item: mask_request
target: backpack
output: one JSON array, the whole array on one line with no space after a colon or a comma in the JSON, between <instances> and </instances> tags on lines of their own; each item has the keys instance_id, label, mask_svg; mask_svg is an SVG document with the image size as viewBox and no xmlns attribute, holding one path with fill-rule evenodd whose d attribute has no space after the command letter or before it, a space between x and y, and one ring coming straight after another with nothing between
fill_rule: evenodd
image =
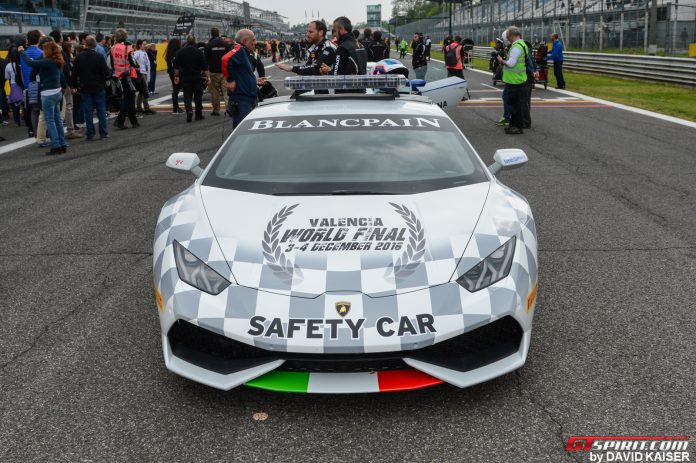
<instances>
[{"instance_id":1,"label":"backpack","mask_svg":"<svg viewBox=\"0 0 696 463\"><path fill-rule=\"evenodd\" d=\"M458 63L458 54L460 46L459 44L452 43L446 48L445 55L445 63L447 67L456 67Z\"/></svg>"},{"instance_id":2,"label":"backpack","mask_svg":"<svg viewBox=\"0 0 696 463\"><path fill-rule=\"evenodd\" d=\"M534 80L534 74L537 70L537 66L535 58L533 54L528 52L532 47L530 43L525 41L526 48L525 53L525 61L527 76L533 80Z\"/></svg>"}]
</instances>

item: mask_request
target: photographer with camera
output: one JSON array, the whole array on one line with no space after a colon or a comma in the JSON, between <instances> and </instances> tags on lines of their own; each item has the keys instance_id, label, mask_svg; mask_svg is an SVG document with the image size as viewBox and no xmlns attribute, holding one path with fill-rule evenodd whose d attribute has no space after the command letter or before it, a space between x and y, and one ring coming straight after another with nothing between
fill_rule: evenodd
<instances>
[{"instance_id":1,"label":"photographer with camera","mask_svg":"<svg viewBox=\"0 0 696 463\"><path fill-rule=\"evenodd\" d=\"M137 78L137 65L133 59L133 50L131 44L127 42L128 32L124 29L117 29L115 33L116 44L110 49L113 71L113 75L119 78L121 83L123 93L120 108L114 125L121 130L128 128L124 124L126 117L128 117L132 127L136 128L140 126L136 118L135 105L135 100L136 88L132 80Z\"/></svg>"},{"instance_id":2,"label":"photographer with camera","mask_svg":"<svg viewBox=\"0 0 696 463\"><path fill-rule=\"evenodd\" d=\"M491 56L489 68L494 74L493 81L502 81L502 74L504 65L498 62L497 57L499 56L505 60L507 59L508 46L506 48L507 40L507 31L503 31L501 38L496 39L496 44L493 52L491 52ZM508 127L510 123L510 110L508 100L508 87L505 86L501 96L503 103L503 116L495 124L499 126Z\"/></svg>"},{"instance_id":3,"label":"photographer with camera","mask_svg":"<svg viewBox=\"0 0 696 463\"><path fill-rule=\"evenodd\" d=\"M498 81L502 80L502 70L503 66L497 60L498 56L502 57L505 61L507 58L506 35L506 31L504 31L501 37L496 39L494 49L491 53L491 57L489 63L489 69L493 74L493 80Z\"/></svg>"},{"instance_id":4,"label":"photographer with camera","mask_svg":"<svg viewBox=\"0 0 696 463\"><path fill-rule=\"evenodd\" d=\"M510 26L505 32L508 41L512 44L510 48L509 57L506 61L499 55L495 58L503 67L502 79L505 84L507 93L507 100L510 110L510 126L505 128L505 134L523 134L523 100L526 96L526 87L528 79L528 72L526 63L529 52L527 45L521 38L520 30L514 26Z\"/></svg>"}]
</instances>

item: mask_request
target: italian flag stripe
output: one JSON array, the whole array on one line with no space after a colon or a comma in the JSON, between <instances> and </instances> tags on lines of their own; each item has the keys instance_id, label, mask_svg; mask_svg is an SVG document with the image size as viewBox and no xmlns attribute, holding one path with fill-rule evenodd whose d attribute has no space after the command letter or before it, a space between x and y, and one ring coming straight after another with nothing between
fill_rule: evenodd
<instances>
[{"instance_id":1,"label":"italian flag stripe","mask_svg":"<svg viewBox=\"0 0 696 463\"><path fill-rule=\"evenodd\" d=\"M330 393L353 393L401 391L428 387L444 382L416 369L407 370L386 371L374 373L367 372L353 373L317 373L273 371L252 380L245 385L268 390L283 392Z\"/></svg>"},{"instance_id":2,"label":"italian flag stripe","mask_svg":"<svg viewBox=\"0 0 696 463\"><path fill-rule=\"evenodd\" d=\"M302 393L307 392L307 388L309 380L310 373L306 372L294 372L272 371L246 383L246 385L263 389L282 392L298 392Z\"/></svg>"},{"instance_id":3,"label":"italian flag stripe","mask_svg":"<svg viewBox=\"0 0 696 463\"><path fill-rule=\"evenodd\" d=\"M443 381L418 370L414 369L408 370L400 370L379 372L378 378L379 380L379 392L399 391L423 388L443 383Z\"/></svg>"}]
</instances>

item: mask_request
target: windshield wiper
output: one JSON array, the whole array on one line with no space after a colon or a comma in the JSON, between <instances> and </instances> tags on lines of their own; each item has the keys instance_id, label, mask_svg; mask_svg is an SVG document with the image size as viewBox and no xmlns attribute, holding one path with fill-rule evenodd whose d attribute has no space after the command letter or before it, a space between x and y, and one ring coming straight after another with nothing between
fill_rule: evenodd
<instances>
[{"instance_id":1,"label":"windshield wiper","mask_svg":"<svg viewBox=\"0 0 696 463\"><path fill-rule=\"evenodd\" d=\"M398 193L380 191L354 190L333 190L327 194L336 195L393 195Z\"/></svg>"},{"instance_id":2,"label":"windshield wiper","mask_svg":"<svg viewBox=\"0 0 696 463\"><path fill-rule=\"evenodd\" d=\"M315 195L324 194L325 193L305 192L274 192L276 193L271 193L272 195L277 196L311 196Z\"/></svg>"},{"instance_id":3,"label":"windshield wiper","mask_svg":"<svg viewBox=\"0 0 696 463\"><path fill-rule=\"evenodd\" d=\"M272 193L272 195L277 196L310 196L333 195L393 195L401 193L385 192L378 191L356 190L335 190L331 191L311 192L282 192Z\"/></svg>"}]
</instances>

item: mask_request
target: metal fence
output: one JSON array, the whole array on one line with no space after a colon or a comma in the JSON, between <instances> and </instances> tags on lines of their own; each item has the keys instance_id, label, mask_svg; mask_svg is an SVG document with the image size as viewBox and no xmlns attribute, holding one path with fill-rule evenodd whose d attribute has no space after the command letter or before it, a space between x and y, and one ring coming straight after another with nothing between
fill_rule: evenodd
<instances>
[{"instance_id":1,"label":"metal fence","mask_svg":"<svg viewBox=\"0 0 696 463\"><path fill-rule=\"evenodd\" d=\"M571 70L593 73L599 73L646 80L696 86L696 60L685 58L661 57L642 55L626 55L599 53L568 52L564 54L564 68ZM493 50L489 47L474 47L474 57L489 59Z\"/></svg>"},{"instance_id":2,"label":"metal fence","mask_svg":"<svg viewBox=\"0 0 696 463\"><path fill-rule=\"evenodd\" d=\"M649 14L645 0L618 1L610 0L490 0L479 4L456 9L453 13L452 33L472 40L479 45L485 45L501 35L506 27L513 24L521 28L525 37L531 40L535 38L550 38L551 33L559 33L567 48L595 51L637 49L647 51L648 44ZM689 44L696 42L696 6L661 1L657 9L656 42L659 52L667 54L685 54ZM441 19L425 19L396 26L396 36L409 38L417 31L430 36L433 41L439 42L447 35L450 21Z\"/></svg>"}]
</instances>

